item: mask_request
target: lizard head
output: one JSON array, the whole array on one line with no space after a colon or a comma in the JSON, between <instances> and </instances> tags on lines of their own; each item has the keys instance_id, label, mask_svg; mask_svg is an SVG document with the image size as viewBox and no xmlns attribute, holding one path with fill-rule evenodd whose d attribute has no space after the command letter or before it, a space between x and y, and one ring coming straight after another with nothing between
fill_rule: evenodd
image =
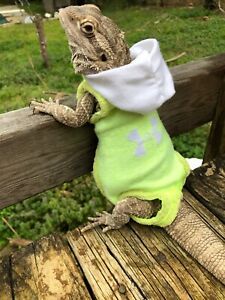
<instances>
[{"instance_id":1,"label":"lizard head","mask_svg":"<svg viewBox=\"0 0 225 300\"><path fill-rule=\"evenodd\" d=\"M76 73L85 75L98 73L98 72L128 64L130 61L130 56L127 44L126 44L123 33L112 20L103 15L97 6L89 4L90 5L76 6L70 6L59 10L59 18L62 26L66 33L72 54L72 62Z\"/></svg>"}]
</instances>

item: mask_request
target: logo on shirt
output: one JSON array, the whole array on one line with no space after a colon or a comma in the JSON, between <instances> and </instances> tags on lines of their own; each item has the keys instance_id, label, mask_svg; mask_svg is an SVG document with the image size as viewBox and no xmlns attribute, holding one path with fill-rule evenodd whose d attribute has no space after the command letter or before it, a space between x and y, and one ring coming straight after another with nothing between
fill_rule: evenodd
<instances>
[{"instance_id":1,"label":"logo on shirt","mask_svg":"<svg viewBox=\"0 0 225 300\"><path fill-rule=\"evenodd\" d=\"M145 145L150 139L154 139L158 145L159 143L160 145L162 138L162 133L160 130L158 125L159 125L158 119L154 116L150 118L150 127L144 135L142 137L137 128L133 129L128 135L128 140L132 142L135 142L137 145L135 152L135 156L137 157L141 157L145 155L147 153Z\"/></svg>"}]
</instances>

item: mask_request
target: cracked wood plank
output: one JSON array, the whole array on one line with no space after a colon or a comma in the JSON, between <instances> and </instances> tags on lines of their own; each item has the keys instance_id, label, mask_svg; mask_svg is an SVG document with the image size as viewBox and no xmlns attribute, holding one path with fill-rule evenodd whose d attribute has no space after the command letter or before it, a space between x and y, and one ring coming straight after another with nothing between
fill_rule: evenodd
<instances>
[{"instance_id":1,"label":"cracked wood plank","mask_svg":"<svg viewBox=\"0 0 225 300\"><path fill-rule=\"evenodd\" d=\"M69 248L66 244L58 235L53 235L49 238L50 237L42 238L41 243L34 244L34 249L35 261L38 272L38 277L36 281L39 293L39 298L43 300L52 300L59 299L63 300L76 299L91 299L88 290L84 284L82 276Z\"/></svg>"},{"instance_id":2,"label":"cracked wood plank","mask_svg":"<svg viewBox=\"0 0 225 300\"><path fill-rule=\"evenodd\" d=\"M132 299L140 300L145 299L137 286L133 285L133 279L127 276L126 272L121 267L105 245L101 235L97 229L86 233L85 235L81 235L79 229L67 233L67 238L74 253L77 258L82 269L91 287L96 298L100 300L111 299L125 299L134 300Z\"/></svg>"},{"instance_id":3,"label":"cracked wood plank","mask_svg":"<svg viewBox=\"0 0 225 300\"><path fill-rule=\"evenodd\" d=\"M66 127L53 120L52 116L40 115L32 116L32 111L28 108L18 110L0 115L0 209L20 201L56 186L66 181L69 181L92 170L95 149L96 147L96 139L92 126L86 126L76 129ZM203 59L172 68L171 71L175 81L176 90L176 94L171 100L166 102L159 111L165 125L172 136L184 132L186 132L211 120L215 109L222 85L225 69L225 53L215 56Z\"/></svg>"},{"instance_id":4,"label":"cracked wood plank","mask_svg":"<svg viewBox=\"0 0 225 300\"><path fill-rule=\"evenodd\" d=\"M86 286L84 280L82 273L78 266L76 261L67 243L59 236L55 235L50 235L52 236L45 237L34 243L12 254L10 258L11 262L9 269L9 273L11 273L11 281L4 277L0 282L0 299L7 300L56 300L87 299L92 299ZM6 277L8 273L6 269L2 267L1 273Z\"/></svg>"},{"instance_id":5,"label":"cracked wood plank","mask_svg":"<svg viewBox=\"0 0 225 300\"><path fill-rule=\"evenodd\" d=\"M92 231L81 234L78 229L68 233L67 238L91 287L97 299L123 299L121 294L112 294L118 292L119 287L118 282L114 276L118 274L123 274L123 281L119 280L125 288L126 293L130 291L131 283L133 288L137 288L143 298L139 299L166 299L170 300L179 299L192 299L205 300L203 299L221 300L225 299L225 287L207 271L194 260L191 256L181 249L179 245L168 236L165 231L159 228L144 226L131 222L130 226L125 226L121 229L103 234L99 228ZM206 222L210 222L213 230L222 238L224 238L225 232L225 227L216 217L212 218L211 213L202 205L198 203L190 193L185 190L184 195L185 200L201 215ZM127 295L127 299L134 299Z\"/></svg>"},{"instance_id":6,"label":"cracked wood plank","mask_svg":"<svg viewBox=\"0 0 225 300\"><path fill-rule=\"evenodd\" d=\"M152 299L157 300L196 299L225 300L225 287L174 242L163 229L147 226L143 226L133 222L121 229L103 234L100 228L81 234L79 228L69 232L64 239L59 235L51 235L31 244L19 251L2 259L0 265L0 300L29 300L74 299L78 300L95 299L103 300L107 299L136 300ZM184 198L212 228L221 239L225 239L225 225L214 216L188 192L184 189Z\"/></svg>"},{"instance_id":7,"label":"cracked wood plank","mask_svg":"<svg viewBox=\"0 0 225 300\"><path fill-rule=\"evenodd\" d=\"M187 180L187 186L193 195L216 216L223 222L225 223L225 155L216 159L210 162L206 163L199 168L194 170L190 175ZM208 220L210 225L210 220Z\"/></svg>"},{"instance_id":8,"label":"cracked wood plank","mask_svg":"<svg viewBox=\"0 0 225 300\"><path fill-rule=\"evenodd\" d=\"M9 255L0 259L0 299L3 300L8 300L13 299L12 281L11 274L11 263Z\"/></svg>"},{"instance_id":9,"label":"cracked wood plank","mask_svg":"<svg viewBox=\"0 0 225 300\"><path fill-rule=\"evenodd\" d=\"M225 299L225 286L222 284L206 270L174 241L169 236L165 231L159 228L155 228L152 230L140 228L137 223L132 223L131 226L142 242L155 258L162 268L173 280L177 284L181 284L187 292L191 299ZM225 241L225 225L201 204L185 189L184 192L184 198L220 238ZM186 299L187 295L185 297L180 299Z\"/></svg>"},{"instance_id":10,"label":"cracked wood plank","mask_svg":"<svg viewBox=\"0 0 225 300\"><path fill-rule=\"evenodd\" d=\"M24 299L25 300L39 300L38 294L37 281L36 283L38 277L33 249L33 245L32 244L27 247L11 255L11 262L12 282L12 286L14 298L20 300Z\"/></svg>"}]
</instances>

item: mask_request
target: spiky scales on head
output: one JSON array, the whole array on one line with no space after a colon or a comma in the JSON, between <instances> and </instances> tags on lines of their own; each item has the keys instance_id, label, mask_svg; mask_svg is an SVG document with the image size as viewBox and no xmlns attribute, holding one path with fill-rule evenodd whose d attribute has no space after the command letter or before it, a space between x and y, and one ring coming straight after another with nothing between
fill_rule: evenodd
<instances>
[{"instance_id":1,"label":"spiky scales on head","mask_svg":"<svg viewBox=\"0 0 225 300\"><path fill-rule=\"evenodd\" d=\"M72 54L72 62L76 73L84 75L93 74L127 64L131 61L128 47L124 38L124 34L112 20L102 14L100 10L97 6L88 4L89 5L77 6L70 6L59 10L59 18L68 38L69 44Z\"/></svg>"}]
</instances>

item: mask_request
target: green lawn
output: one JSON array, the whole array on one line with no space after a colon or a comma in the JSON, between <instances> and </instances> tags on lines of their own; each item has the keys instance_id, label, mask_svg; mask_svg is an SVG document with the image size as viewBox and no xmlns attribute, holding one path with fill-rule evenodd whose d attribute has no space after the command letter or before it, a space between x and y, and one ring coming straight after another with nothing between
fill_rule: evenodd
<instances>
[{"instance_id":1,"label":"green lawn","mask_svg":"<svg viewBox=\"0 0 225 300\"><path fill-rule=\"evenodd\" d=\"M55 91L74 92L80 78L74 74L70 61L70 54L64 33L57 20L45 22L45 26L51 67L48 71L43 67L35 31L33 25L17 25L9 27L0 27L0 113L26 106L33 97L43 97L43 91ZM133 7L125 10L117 10L109 9L105 12L109 17L113 18L126 33L127 40L130 45L142 39L153 37L159 40L164 57L168 59L184 51L188 54L170 65L178 64L225 51L225 17L215 12L209 12L201 8L184 8L157 9L150 7ZM106 202L99 193L91 177L88 175L52 190L0 211L0 246L6 244L7 238L13 235L7 226L1 222L1 217L5 217L22 238L37 238L54 230L66 230L84 222L87 216L91 214L97 209L105 208ZM175 147L185 156L202 157L206 138L208 131L207 125L188 134L174 138Z\"/></svg>"}]
</instances>

